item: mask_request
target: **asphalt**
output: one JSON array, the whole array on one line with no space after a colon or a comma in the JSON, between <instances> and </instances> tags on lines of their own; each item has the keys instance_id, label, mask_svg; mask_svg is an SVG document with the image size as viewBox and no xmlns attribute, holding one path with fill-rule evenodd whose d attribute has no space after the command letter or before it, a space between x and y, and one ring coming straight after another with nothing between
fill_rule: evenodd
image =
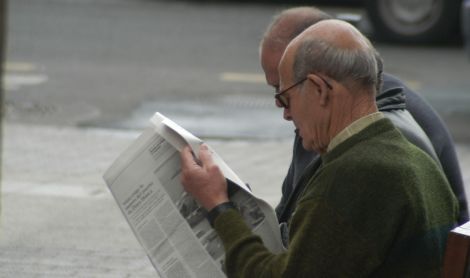
<instances>
[{"instance_id":1,"label":"asphalt","mask_svg":"<svg viewBox=\"0 0 470 278\"><path fill-rule=\"evenodd\" d=\"M158 277L115 203L102 178L102 174L117 156L138 136L138 132L104 129L89 129L4 123L3 145L2 209L0 249L0 277ZM291 140L261 140L251 141L234 139L230 140L206 140L245 182L249 183L256 195L265 199L272 205L276 204L280 195L280 185L291 157ZM470 145L457 144L457 150L466 185L470 185Z\"/></svg>"}]
</instances>

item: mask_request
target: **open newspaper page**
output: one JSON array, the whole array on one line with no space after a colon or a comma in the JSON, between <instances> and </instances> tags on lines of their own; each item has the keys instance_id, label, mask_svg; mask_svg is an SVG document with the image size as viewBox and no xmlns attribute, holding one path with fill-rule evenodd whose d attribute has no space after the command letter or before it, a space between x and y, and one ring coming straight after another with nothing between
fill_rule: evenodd
<instances>
[{"instance_id":1,"label":"open newspaper page","mask_svg":"<svg viewBox=\"0 0 470 278\"><path fill-rule=\"evenodd\" d=\"M141 134L126 151L122 153L105 173L104 178L118 205L155 268L161 277L226 277L223 271L224 253L223 245L216 232L212 228L206 218L207 212L189 195L185 192L180 181L180 162L179 151L188 143L197 155L202 141L157 112L151 120L152 126ZM253 196L249 189L214 151L209 147L215 161L229 181L229 191L230 197L254 232L261 236L268 249L277 254L283 251L278 224L274 211L266 202Z\"/></svg>"}]
</instances>

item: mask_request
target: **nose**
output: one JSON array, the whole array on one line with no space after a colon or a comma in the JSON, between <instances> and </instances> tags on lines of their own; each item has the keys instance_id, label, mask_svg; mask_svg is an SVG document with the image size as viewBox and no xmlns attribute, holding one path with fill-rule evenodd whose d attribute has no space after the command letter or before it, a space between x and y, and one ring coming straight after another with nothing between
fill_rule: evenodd
<instances>
[{"instance_id":1,"label":"nose","mask_svg":"<svg viewBox=\"0 0 470 278\"><path fill-rule=\"evenodd\" d=\"M279 108L283 108L283 117L286 121L292 121L292 118L290 112L288 108L284 108L283 107L280 102L276 99L275 101L275 105Z\"/></svg>"}]
</instances>

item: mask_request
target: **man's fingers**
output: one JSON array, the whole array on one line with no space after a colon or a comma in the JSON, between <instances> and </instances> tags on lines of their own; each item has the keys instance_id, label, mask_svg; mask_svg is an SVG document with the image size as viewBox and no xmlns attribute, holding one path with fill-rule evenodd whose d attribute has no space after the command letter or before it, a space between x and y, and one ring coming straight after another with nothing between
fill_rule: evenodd
<instances>
[{"instance_id":1,"label":"man's fingers","mask_svg":"<svg viewBox=\"0 0 470 278\"><path fill-rule=\"evenodd\" d=\"M199 159L201 160L203 167L210 167L215 164L214 163L210 152L207 146L208 145L203 144L200 146Z\"/></svg>"},{"instance_id":2,"label":"man's fingers","mask_svg":"<svg viewBox=\"0 0 470 278\"><path fill-rule=\"evenodd\" d=\"M199 168L203 167L205 169L210 169L214 167L215 165L212 158L211 154L207 146L208 145L203 144L200 148L199 157L201 163L199 165L198 163L195 159L192 152L190 147L188 146L183 147L180 154L181 160L181 167L183 171L186 170L190 170L196 168L194 167Z\"/></svg>"},{"instance_id":3,"label":"man's fingers","mask_svg":"<svg viewBox=\"0 0 470 278\"><path fill-rule=\"evenodd\" d=\"M192 167L197 164L194 159L192 153L191 148L188 146L184 146L180 153L181 161L181 168L184 169L188 169Z\"/></svg>"}]
</instances>

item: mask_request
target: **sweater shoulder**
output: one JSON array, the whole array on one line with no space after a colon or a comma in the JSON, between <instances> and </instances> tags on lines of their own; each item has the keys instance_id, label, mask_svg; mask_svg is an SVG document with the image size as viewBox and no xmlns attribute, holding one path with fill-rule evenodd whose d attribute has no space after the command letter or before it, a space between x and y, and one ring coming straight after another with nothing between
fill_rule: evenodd
<instances>
[{"instance_id":1,"label":"sweater shoulder","mask_svg":"<svg viewBox=\"0 0 470 278\"><path fill-rule=\"evenodd\" d=\"M331 157L326 159L319 172L310 180L306 192L306 196L332 199L351 203L351 198L366 199L368 203L372 203L376 200L387 201L405 200L418 195L410 192L423 190L422 186L428 182L437 186L447 183L441 171L430 157L407 141L393 126L378 125L379 132L364 131L370 136L359 136L349 139L342 145L332 151Z\"/></svg>"}]
</instances>

